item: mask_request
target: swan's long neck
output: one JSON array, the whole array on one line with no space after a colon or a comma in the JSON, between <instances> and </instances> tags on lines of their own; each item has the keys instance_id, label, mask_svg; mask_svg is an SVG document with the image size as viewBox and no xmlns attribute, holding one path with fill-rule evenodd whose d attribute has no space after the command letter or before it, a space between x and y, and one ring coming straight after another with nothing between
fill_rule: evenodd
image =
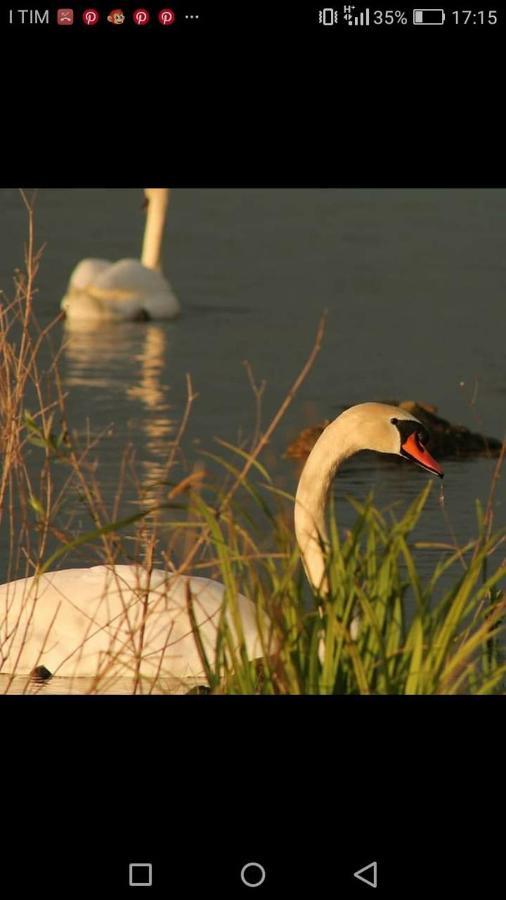
<instances>
[{"instance_id":1,"label":"swan's long neck","mask_svg":"<svg viewBox=\"0 0 506 900\"><path fill-rule=\"evenodd\" d=\"M332 482L341 463L348 457L360 449L354 437L353 424L345 414L327 426L310 453L301 475L296 494L294 517L295 531L306 574L313 588L321 593L327 593L329 588L325 570L325 547L329 545L325 517L328 497Z\"/></svg>"},{"instance_id":2,"label":"swan's long neck","mask_svg":"<svg viewBox=\"0 0 506 900\"><path fill-rule=\"evenodd\" d=\"M168 188L162 189L146 189L145 193L148 201L147 213L141 259L142 264L148 268L161 271L161 252L170 192Z\"/></svg>"}]
</instances>

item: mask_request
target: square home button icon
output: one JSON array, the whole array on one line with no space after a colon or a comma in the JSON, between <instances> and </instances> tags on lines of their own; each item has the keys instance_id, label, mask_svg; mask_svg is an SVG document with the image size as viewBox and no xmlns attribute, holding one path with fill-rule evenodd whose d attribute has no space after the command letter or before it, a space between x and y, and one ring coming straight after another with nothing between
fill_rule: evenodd
<instances>
[{"instance_id":1,"label":"square home button icon","mask_svg":"<svg viewBox=\"0 0 506 900\"><path fill-rule=\"evenodd\" d=\"M133 887L138 886L152 886L152 863L129 863L129 886Z\"/></svg>"}]
</instances>

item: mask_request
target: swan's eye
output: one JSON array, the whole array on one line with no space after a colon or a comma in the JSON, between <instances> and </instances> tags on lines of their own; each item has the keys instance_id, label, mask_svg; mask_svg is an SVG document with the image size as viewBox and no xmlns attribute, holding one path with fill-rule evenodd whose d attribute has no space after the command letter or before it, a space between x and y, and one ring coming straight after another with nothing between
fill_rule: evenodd
<instances>
[{"instance_id":1,"label":"swan's eye","mask_svg":"<svg viewBox=\"0 0 506 900\"><path fill-rule=\"evenodd\" d=\"M392 424L397 425L398 423L398 419L394 417L390 420Z\"/></svg>"}]
</instances>

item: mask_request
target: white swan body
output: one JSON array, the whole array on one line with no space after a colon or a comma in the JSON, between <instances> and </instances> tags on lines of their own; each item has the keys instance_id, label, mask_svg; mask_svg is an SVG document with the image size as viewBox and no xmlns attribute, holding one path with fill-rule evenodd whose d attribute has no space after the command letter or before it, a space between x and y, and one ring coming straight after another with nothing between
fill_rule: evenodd
<instances>
[{"instance_id":1,"label":"white swan body","mask_svg":"<svg viewBox=\"0 0 506 900\"><path fill-rule=\"evenodd\" d=\"M108 260L91 258L82 260L72 272L66 293L60 303L68 319L78 321L122 321L142 319L171 319L180 313L180 305L161 269L161 248L169 194L168 189L146 189L148 208L144 241L141 260L123 259L114 263Z\"/></svg>"},{"instance_id":2,"label":"white swan body","mask_svg":"<svg viewBox=\"0 0 506 900\"><path fill-rule=\"evenodd\" d=\"M179 303L166 279L161 272L147 268L139 261L134 259L124 259L114 263L105 260L91 259L81 260L72 274L66 294L62 301L61 307L72 321L96 319L102 321L123 321L145 319L170 319L178 315L180 311Z\"/></svg>"},{"instance_id":3,"label":"white swan body","mask_svg":"<svg viewBox=\"0 0 506 900\"><path fill-rule=\"evenodd\" d=\"M29 673L36 667L43 666L52 674L70 676L141 676L156 682L159 677L204 676L204 672L186 603L190 590L200 637L211 665L215 663L216 636L225 597L224 585L209 579L169 574L155 569L149 576L141 567L118 565L59 571L20 580L0 586L0 671L21 674ZM306 573L313 588L320 593L327 590L325 571L325 511L329 487L341 461L362 448L403 455L432 472L442 475L442 470L425 448L426 428L403 409L370 402L348 409L325 429L308 458L300 478L295 501L295 531ZM267 617L258 622L259 613L252 602L239 594L236 601L248 657L253 660L276 649L277 645L270 637ZM240 646L233 613L229 607L226 614L233 641Z\"/></svg>"},{"instance_id":4,"label":"white swan body","mask_svg":"<svg viewBox=\"0 0 506 900\"><path fill-rule=\"evenodd\" d=\"M205 675L194 637L188 612L188 591L207 657L214 663L217 632L224 599L224 585L207 578L169 575L162 570L152 570L149 576L141 567L118 565L62 570L16 581L0 586L0 671L15 671L17 675L28 674L36 667L44 666L51 674L73 678L86 676L105 680L140 677L149 683L164 678L183 678ZM253 659L263 655L254 604L239 594L237 600L248 656ZM233 629L231 609L227 614L228 625Z\"/></svg>"}]
</instances>

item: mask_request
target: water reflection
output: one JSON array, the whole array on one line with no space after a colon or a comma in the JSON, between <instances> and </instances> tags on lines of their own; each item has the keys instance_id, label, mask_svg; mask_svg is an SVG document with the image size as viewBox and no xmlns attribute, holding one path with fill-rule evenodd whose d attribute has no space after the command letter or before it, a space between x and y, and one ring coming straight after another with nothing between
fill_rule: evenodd
<instances>
[{"instance_id":1,"label":"water reflection","mask_svg":"<svg viewBox=\"0 0 506 900\"><path fill-rule=\"evenodd\" d=\"M171 405L168 400L169 388L164 376L169 351L167 326L158 324L120 323L109 326L102 323L100 328L81 321L67 322L65 328L66 386L85 390L89 398L89 390L93 391L93 406L101 405L101 399L114 418L116 436L123 431L140 449L141 481L145 487L158 481L163 475L165 462L175 430L175 421L171 414ZM119 411L121 415L119 422L114 414ZM148 486L147 497L152 493Z\"/></svg>"}]
</instances>

